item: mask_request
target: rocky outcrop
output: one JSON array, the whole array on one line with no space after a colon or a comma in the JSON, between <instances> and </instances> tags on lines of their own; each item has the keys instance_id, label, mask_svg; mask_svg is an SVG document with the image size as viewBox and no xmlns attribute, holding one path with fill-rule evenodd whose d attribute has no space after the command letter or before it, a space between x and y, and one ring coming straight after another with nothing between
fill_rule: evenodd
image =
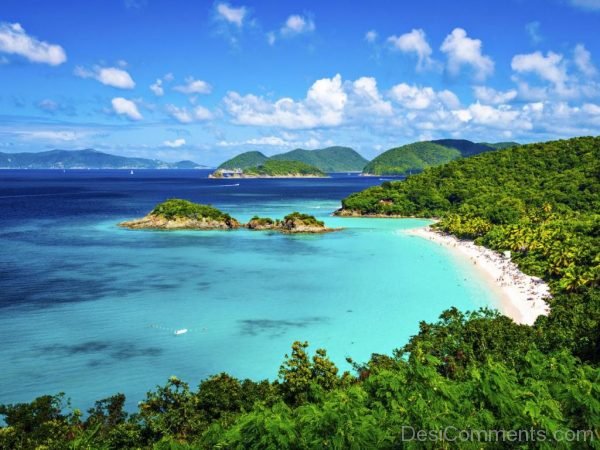
<instances>
[{"instance_id":1,"label":"rocky outcrop","mask_svg":"<svg viewBox=\"0 0 600 450\"><path fill-rule=\"evenodd\" d=\"M237 220L232 218L224 219L202 218L194 218L180 217L168 218L153 214L149 214L142 218L120 223L119 226L131 229L177 230L228 230L240 228L241 224Z\"/></svg>"}]
</instances>

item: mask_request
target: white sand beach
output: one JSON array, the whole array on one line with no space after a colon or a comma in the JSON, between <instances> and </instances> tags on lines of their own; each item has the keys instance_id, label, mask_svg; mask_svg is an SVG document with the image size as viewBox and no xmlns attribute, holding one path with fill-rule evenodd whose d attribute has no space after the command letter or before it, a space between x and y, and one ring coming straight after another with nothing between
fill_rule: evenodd
<instances>
[{"instance_id":1,"label":"white sand beach","mask_svg":"<svg viewBox=\"0 0 600 450\"><path fill-rule=\"evenodd\" d=\"M550 309L544 299L550 296L548 285L542 279L524 274L518 268L509 258L485 247L476 245L473 241L463 240L434 230L427 226L426 227L406 230L406 234L417 237L427 239L450 249L461 257L468 258L482 273L492 288L496 289L500 295L500 302L496 307L501 313L511 318L517 323L532 325L539 315L547 315Z\"/></svg>"}]
</instances>

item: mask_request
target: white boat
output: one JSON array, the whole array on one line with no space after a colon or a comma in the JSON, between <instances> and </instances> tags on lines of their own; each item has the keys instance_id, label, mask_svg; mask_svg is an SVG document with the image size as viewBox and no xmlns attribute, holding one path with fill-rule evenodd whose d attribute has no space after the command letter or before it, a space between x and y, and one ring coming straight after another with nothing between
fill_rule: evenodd
<instances>
[{"instance_id":1,"label":"white boat","mask_svg":"<svg viewBox=\"0 0 600 450\"><path fill-rule=\"evenodd\" d=\"M134 173L132 169L130 172L130 175L133 175Z\"/></svg>"},{"instance_id":2,"label":"white boat","mask_svg":"<svg viewBox=\"0 0 600 450\"><path fill-rule=\"evenodd\" d=\"M180 329L175 331L174 334L175 336L184 334L188 332L188 329L187 329L183 328L185 329Z\"/></svg>"}]
</instances>

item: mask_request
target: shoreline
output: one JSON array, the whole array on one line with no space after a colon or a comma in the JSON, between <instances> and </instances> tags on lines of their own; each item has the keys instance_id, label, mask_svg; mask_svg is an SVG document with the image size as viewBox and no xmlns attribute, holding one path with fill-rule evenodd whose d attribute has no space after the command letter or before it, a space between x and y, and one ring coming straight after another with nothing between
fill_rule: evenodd
<instances>
[{"instance_id":1,"label":"shoreline","mask_svg":"<svg viewBox=\"0 0 600 450\"><path fill-rule=\"evenodd\" d=\"M515 322L521 324L532 325L538 316L549 314L549 306L543 299L551 296L547 285L542 279L524 274L510 259L492 250L477 245L472 241L464 240L435 231L427 226L420 228L405 230L405 234L428 240L449 249L458 257L463 259L467 258L473 263L489 285L499 294L499 301L497 309Z\"/></svg>"}]
</instances>

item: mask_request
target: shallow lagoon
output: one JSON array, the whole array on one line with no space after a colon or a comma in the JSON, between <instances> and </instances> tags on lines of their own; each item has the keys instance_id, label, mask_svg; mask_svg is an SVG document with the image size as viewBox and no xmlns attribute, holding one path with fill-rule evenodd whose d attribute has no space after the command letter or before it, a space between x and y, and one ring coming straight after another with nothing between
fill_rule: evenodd
<instances>
[{"instance_id":1,"label":"shallow lagoon","mask_svg":"<svg viewBox=\"0 0 600 450\"><path fill-rule=\"evenodd\" d=\"M346 356L365 362L372 353L390 353L417 331L419 320L433 320L448 306L470 309L494 304L497 300L467 261L458 261L448 250L421 239L404 235L402 230L427 224L422 220L336 218L329 216L345 195L381 181L352 175L323 180L208 180L204 171L140 171L132 176L122 171L5 171L0 174L0 246L0 358L2 362L0 402L28 401L39 395L65 391L77 407L90 408L94 400L124 391L131 409L147 392L173 374L195 385L208 375L224 371L239 377L273 378L293 340L308 340L313 348L324 347L342 369L347 369ZM243 221L254 215L280 217L295 210L316 215L332 227L345 227L341 232L312 236L294 236L241 230L228 232L160 232L123 230L115 226L118 221L145 214L156 203L172 196L213 204ZM188 328L188 333L175 337L174 330Z\"/></svg>"}]
</instances>

